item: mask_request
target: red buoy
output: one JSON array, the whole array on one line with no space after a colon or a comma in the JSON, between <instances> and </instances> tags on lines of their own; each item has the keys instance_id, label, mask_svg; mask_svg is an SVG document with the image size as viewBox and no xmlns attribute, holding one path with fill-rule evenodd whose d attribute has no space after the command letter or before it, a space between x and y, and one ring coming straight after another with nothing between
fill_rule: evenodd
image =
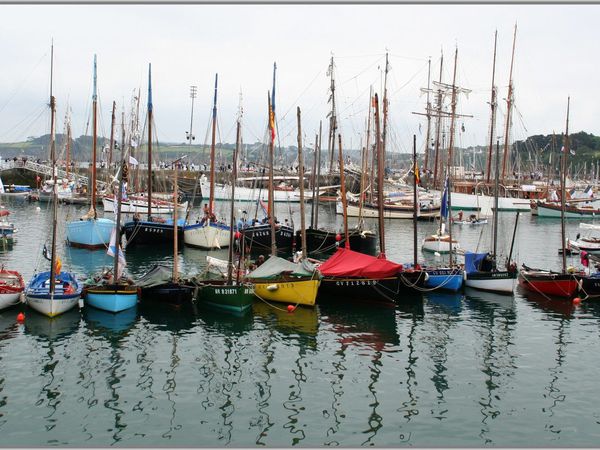
<instances>
[{"instance_id":1,"label":"red buoy","mask_svg":"<svg viewBox=\"0 0 600 450\"><path fill-rule=\"evenodd\" d=\"M581 302L581 298L577 297L576 296L573 300L573 304L580 304Z\"/></svg>"},{"instance_id":2,"label":"red buoy","mask_svg":"<svg viewBox=\"0 0 600 450\"><path fill-rule=\"evenodd\" d=\"M25 316L21 311L17 316L17 322L24 322L25 318Z\"/></svg>"},{"instance_id":3,"label":"red buoy","mask_svg":"<svg viewBox=\"0 0 600 450\"><path fill-rule=\"evenodd\" d=\"M292 313L295 309L296 307L292 305L288 305L287 308L288 313Z\"/></svg>"},{"instance_id":4,"label":"red buoy","mask_svg":"<svg viewBox=\"0 0 600 450\"><path fill-rule=\"evenodd\" d=\"M236 231L234 235L235 239L239 239L241 237L241 233L238 231Z\"/></svg>"},{"instance_id":5,"label":"red buoy","mask_svg":"<svg viewBox=\"0 0 600 450\"><path fill-rule=\"evenodd\" d=\"M337 242L341 241L341 236L338 232L338 234L336 234L335 239Z\"/></svg>"}]
</instances>

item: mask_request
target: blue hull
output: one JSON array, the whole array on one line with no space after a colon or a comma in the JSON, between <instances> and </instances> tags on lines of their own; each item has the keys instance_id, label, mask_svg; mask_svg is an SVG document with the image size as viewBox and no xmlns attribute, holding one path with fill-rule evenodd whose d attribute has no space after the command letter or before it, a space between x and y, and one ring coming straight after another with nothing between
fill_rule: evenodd
<instances>
[{"instance_id":1,"label":"blue hull","mask_svg":"<svg viewBox=\"0 0 600 450\"><path fill-rule=\"evenodd\" d=\"M103 218L99 218L95 220L80 220L67 223L66 236L67 240L70 246L92 249L106 248L109 244L112 231L115 226L114 220Z\"/></svg>"},{"instance_id":2,"label":"blue hull","mask_svg":"<svg viewBox=\"0 0 600 450\"><path fill-rule=\"evenodd\" d=\"M28 305L37 311L50 317L58 315L72 308L77 304L82 292L82 288L74 273L62 272L56 277L55 291L51 296L50 291L50 271L39 273L32 278L25 290L25 295Z\"/></svg>"},{"instance_id":3,"label":"blue hull","mask_svg":"<svg viewBox=\"0 0 600 450\"><path fill-rule=\"evenodd\" d=\"M429 278L425 283L425 287L429 289L438 289L447 291L456 292L462 288L464 281L463 271L459 269L426 269Z\"/></svg>"},{"instance_id":4,"label":"blue hull","mask_svg":"<svg viewBox=\"0 0 600 450\"><path fill-rule=\"evenodd\" d=\"M85 304L98 309L114 313L130 309L137 305L138 301L138 294L137 289L129 289L122 286L102 286L98 287L91 287L86 289L85 300Z\"/></svg>"}]
</instances>

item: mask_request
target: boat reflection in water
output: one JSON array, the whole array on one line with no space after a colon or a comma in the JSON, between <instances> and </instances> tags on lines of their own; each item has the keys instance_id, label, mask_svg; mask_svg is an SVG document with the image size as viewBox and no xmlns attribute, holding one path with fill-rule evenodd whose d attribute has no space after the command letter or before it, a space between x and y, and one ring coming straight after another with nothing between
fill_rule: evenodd
<instances>
[{"instance_id":1,"label":"boat reflection in water","mask_svg":"<svg viewBox=\"0 0 600 450\"><path fill-rule=\"evenodd\" d=\"M24 323L25 324L24 331L28 334L52 341L65 339L75 332L79 328L81 317L79 308L75 307L57 316L51 318L44 315L38 314L30 310L26 315Z\"/></svg>"},{"instance_id":2,"label":"boat reflection in water","mask_svg":"<svg viewBox=\"0 0 600 450\"><path fill-rule=\"evenodd\" d=\"M88 329L97 330L101 332L106 331L117 333L121 333L129 330L135 322L137 317L137 308L135 307L119 312L118 314L91 307L85 307L83 310L83 317L86 323Z\"/></svg>"},{"instance_id":3,"label":"boat reflection in water","mask_svg":"<svg viewBox=\"0 0 600 450\"><path fill-rule=\"evenodd\" d=\"M319 329L319 312L320 306L308 307L299 306L290 313L278 303L269 303L259 300L254 303L252 307L255 318L258 318L274 325L275 329L285 334L298 334L307 336L316 337Z\"/></svg>"},{"instance_id":4,"label":"boat reflection in water","mask_svg":"<svg viewBox=\"0 0 600 450\"><path fill-rule=\"evenodd\" d=\"M424 294L426 300L426 304L432 308L433 312L439 313L440 312L453 315L459 315L462 309L462 302L464 298L464 294L460 293L444 292L431 291Z\"/></svg>"},{"instance_id":5,"label":"boat reflection in water","mask_svg":"<svg viewBox=\"0 0 600 450\"><path fill-rule=\"evenodd\" d=\"M142 303L138 304L137 308L141 318L146 320L152 325L159 329L162 329L174 332L185 331L189 330L197 324L197 316L198 312L195 304L190 304L174 305L166 303Z\"/></svg>"},{"instance_id":6,"label":"boat reflection in water","mask_svg":"<svg viewBox=\"0 0 600 450\"><path fill-rule=\"evenodd\" d=\"M66 246L66 255L69 262L69 266L74 273L83 274L92 274L99 273L105 269L113 267L113 258L104 251L91 251L87 249Z\"/></svg>"},{"instance_id":7,"label":"boat reflection in water","mask_svg":"<svg viewBox=\"0 0 600 450\"><path fill-rule=\"evenodd\" d=\"M526 291L519 286L516 291L527 300L527 302L536 308L547 313L552 317L563 317L568 318L572 317L575 310L575 306L571 299L569 299L562 297L554 297L541 293Z\"/></svg>"},{"instance_id":8,"label":"boat reflection in water","mask_svg":"<svg viewBox=\"0 0 600 450\"><path fill-rule=\"evenodd\" d=\"M491 305L495 305L495 307L510 309L514 309L514 297L510 295L496 293L483 291L467 287L466 286L464 291L465 295L465 299L470 302L479 302Z\"/></svg>"},{"instance_id":9,"label":"boat reflection in water","mask_svg":"<svg viewBox=\"0 0 600 450\"><path fill-rule=\"evenodd\" d=\"M198 318L203 322L203 326L209 333L216 332L220 335L229 336L234 336L238 337L245 334L253 328L254 321L253 314L241 313L238 315L228 311L219 310L206 307L208 308L198 308Z\"/></svg>"}]
</instances>

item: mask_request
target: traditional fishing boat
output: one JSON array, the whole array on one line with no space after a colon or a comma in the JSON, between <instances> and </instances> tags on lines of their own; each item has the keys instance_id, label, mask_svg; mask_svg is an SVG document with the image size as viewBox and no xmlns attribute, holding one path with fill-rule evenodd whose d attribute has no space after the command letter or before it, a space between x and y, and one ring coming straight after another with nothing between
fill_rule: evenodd
<instances>
[{"instance_id":1,"label":"traditional fishing boat","mask_svg":"<svg viewBox=\"0 0 600 450\"><path fill-rule=\"evenodd\" d=\"M430 252L445 253L455 252L460 246L459 242L446 232L446 223L449 222L450 202L449 181L449 177L446 177L445 188L442 196L441 205L441 211L438 232L424 238L422 242L422 250ZM449 223L449 228L452 226Z\"/></svg>"},{"instance_id":2,"label":"traditional fishing boat","mask_svg":"<svg viewBox=\"0 0 600 450\"><path fill-rule=\"evenodd\" d=\"M93 120L92 157L91 184L90 210L83 216L79 220L68 222L66 228L66 237L68 244L74 247L79 247L91 249L96 249L105 248L109 242L111 237L111 231L115 228L115 223L112 219L98 217L96 209L96 190L97 186L96 177L96 159L97 137L97 68L96 55L94 55L93 76L93 100L92 104Z\"/></svg>"},{"instance_id":3,"label":"traditional fishing boat","mask_svg":"<svg viewBox=\"0 0 600 450\"><path fill-rule=\"evenodd\" d=\"M25 288L25 284L22 275L18 272L5 269L3 264L0 270L0 310L1 310L20 303L21 295Z\"/></svg>"},{"instance_id":4,"label":"traditional fishing boat","mask_svg":"<svg viewBox=\"0 0 600 450\"><path fill-rule=\"evenodd\" d=\"M194 224L190 224L183 227L184 243L189 246L205 249L211 249L227 247L229 244L230 226L220 221L218 221L214 212L215 192L215 156L216 133L217 111L217 97L218 73L215 76L214 99L212 113L212 137L210 151L210 176L209 199L208 203L205 207L204 216L200 222ZM235 187L235 178L232 177L231 182L233 187Z\"/></svg>"},{"instance_id":5,"label":"traditional fishing boat","mask_svg":"<svg viewBox=\"0 0 600 450\"><path fill-rule=\"evenodd\" d=\"M52 226L51 245L50 270L34 274L26 288L25 293L26 303L33 309L49 317L53 317L65 312L77 305L81 295L82 287L75 274L62 271L62 265L60 259L56 253L57 225L57 197L55 188L52 206ZM56 188L56 170L55 127L55 110L56 106L55 99L52 93L52 82L50 82L50 93L51 127L50 142L52 166L52 171L54 179L54 184ZM44 257L48 256L46 251ZM53 56L53 47L51 53Z\"/></svg>"}]
</instances>

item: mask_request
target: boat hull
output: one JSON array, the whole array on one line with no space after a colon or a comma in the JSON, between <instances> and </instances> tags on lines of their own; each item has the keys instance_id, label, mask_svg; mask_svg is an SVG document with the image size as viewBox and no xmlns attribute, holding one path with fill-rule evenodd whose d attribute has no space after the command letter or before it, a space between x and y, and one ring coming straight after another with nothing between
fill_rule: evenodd
<instances>
[{"instance_id":1,"label":"boat hull","mask_svg":"<svg viewBox=\"0 0 600 450\"><path fill-rule=\"evenodd\" d=\"M0 310L4 309L21 302L21 295L25 288L23 277L19 272L2 269L0 272Z\"/></svg>"},{"instance_id":2,"label":"boat hull","mask_svg":"<svg viewBox=\"0 0 600 450\"><path fill-rule=\"evenodd\" d=\"M411 206L404 206L384 205L384 218L391 219L408 219L412 220L414 216L414 208ZM418 220L440 218L440 207L433 207L431 208L422 208L418 215ZM362 217L377 218L379 217L379 209L375 206L363 206L362 211ZM348 204L346 209L348 217L361 217L361 212L359 206L352 204ZM343 214L343 207L341 201L337 201L336 206L336 214Z\"/></svg>"},{"instance_id":3,"label":"boat hull","mask_svg":"<svg viewBox=\"0 0 600 450\"><path fill-rule=\"evenodd\" d=\"M573 274L565 274L546 272L537 272L520 270L518 279L519 285L528 291L558 297L570 298L575 295L579 285L577 276Z\"/></svg>"},{"instance_id":4,"label":"boat hull","mask_svg":"<svg viewBox=\"0 0 600 450\"><path fill-rule=\"evenodd\" d=\"M63 313L71 309L77 305L81 296L82 288L74 274L66 272L62 272L56 277L58 282L55 287L55 292L51 295L49 287L50 271L38 273L30 282L25 291L25 296L27 305L36 311L49 317L53 317ZM64 283L69 283L70 289L64 289Z\"/></svg>"},{"instance_id":5,"label":"boat hull","mask_svg":"<svg viewBox=\"0 0 600 450\"><path fill-rule=\"evenodd\" d=\"M425 282L425 287L429 289L441 290L455 292L459 291L462 287L464 282L464 273L462 269L452 268L438 268L436 269L425 269L428 276L427 280Z\"/></svg>"},{"instance_id":6,"label":"boat hull","mask_svg":"<svg viewBox=\"0 0 600 450\"><path fill-rule=\"evenodd\" d=\"M465 282L465 286L479 290L484 291L507 294L513 294L517 278L517 272L500 271L496 272L477 272L468 274Z\"/></svg>"},{"instance_id":7,"label":"boat hull","mask_svg":"<svg viewBox=\"0 0 600 450\"><path fill-rule=\"evenodd\" d=\"M574 207L570 206L565 208L564 215L565 219L576 219L600 217L600 210L592 208L578 207ZM537 205L537 216L541 218L561 218L561 205L551 205L538 202Z\"/></svg>"},{"instance_id":8,"label":"boat hull","mask_svg":"<svg viewBox=\"0 0 600 450\"><path fill-rule=\"evenodd\" d=\"M109 244L112 231L116 225L113 220L105 218L97 218L99 219L73 221L68 223L66 229L66 238L69 245L73 247L92 249L106 248Z\"/></svg>"},{"instance_id":9,"label":"boat hull","mask_svg":"<svg viewBox=\"0 0 600 450\"><path fill-rule=\"evenodd\" d=\"M110 312L117 313L131 308L137 305L139 297L137 287L128 285L99 285L85 288L83 296L85 304L95 308Z\"/></svg>"},{"instance_id":10,"label":"boat hull","mask_svg":"<svg viewBox=\"0 0 600 450\"><path fill-rule=\"evenodd\" d=\"M255 299L254 288L251 284L229 285L224 282L220 283L217 281L201 285L198 290L197 299L198 305L205 306L215 309L236 314L243 314L250 311Z\"/></svg>"},{"instance_id":11,"label":"boat hull","mask_svg":"<svg viewBox=\"0 0 600 450\"><path fill-rule=\"evenodd\" d=\"M228 247L230 239L230 227L226 225L218 223L211 223L201 224L199 223L185 226L183 232L185 245L197 248L206 249L216 249Z\"/></svg>"},{"instance_id":12,"label":"boat hull","mask_svg":"<svg viewBox=\"0 0 600 450\"><path fill-rule=\"evenodd\" d=\"M270 224L260 224L241 229L242 240L248 253L255 255L258 254L269 254L271 251L271 229ZM288 254L292 252L294 238L293 229L285 224L276 229L276 246L279 253L284 253Z\"/></svg>"},{"instance_id":13,"label":"boat hull","mask_svg":"<svg viewBox=\"0 0 600 450\"><path fill-rule=\"evenodd\" d=\"M147 213L148 209L148 202L145 200L135 200L123 200L121 204L121 213ZM164 201L152 203L151 214L155 215L166 214L173 215L174 207L174 203ZM104 197L102 200L102 204L105 211L116 213L117 206L113 197ZM187 201L177 205L178 213L184 215L187 209L188 203Z\"/></svg>"},{"instance_id":14,"label":"boat hull","mask_svg":"<svg viewBox=\"0 0 600 450\"><path fill-rule=\"evenodd\" d=\"M332 230L316 229L306 229L307 254L311 257L318 257L322 255L330 255L334 253L339 246L345 246L345 237ZM377 253L378 237L375 233L367 231L351 230L349 233L349 238L350 248L357 252L375 256ZM295 247L298 251L302 249L301 231L297 230L295 238ZM339 234L340 240L336 240Z\"/></svg>"},{"instance_id":15,"label":"boat hull","mask_svg":"<svg viewBox=\"0 0 600 450\"><path fill-rule=\"evenodd\" d=\"M285 278L286 279L253 280L255 295L260 299L268 301L281 302L294 305L314 306L320 284L320 280L316 279L300 280Z\"/></svg>"},{"instance_id":16,"label":"boat hull","mask_svg":"<svg viewBox=\"0 0 600 450\"><path fill-rule=\"evenodd\" d=\"M126 247L129 248L139 245L159 245L161 246L169 244L172 246L174 241L174 225L171 223L140 221L134 221L126 222L123 226L123 231L126 237ZM178 226L177 232L178 234L178 247L181 248L184 242L184 232L182 226Z\"/></svg>"},{"instance_id":17,"label":"boat hull","mask_svg":"<svg viewBox=\"0 0 600 450\"><path fill-rule=\"evenodd\" d=\"M450 251L456 251L460 246L457 240L452 239L452 245L450 245L450 240L449 236L432 235L426 238L422 242L422 250L424 251L442 253L450 253Z\"/></svg>"},{"instance_id":18,"label":"boat hull","mask_svg":"<svg viewBox=\"0 0 600 450\"><path fill-rule=\"evenodd\" d=\"M176 305L191 304L194 300L196 296L196 289L194 286L181 284L172 282L167 282L156 286L141 288L141 293L140 297L142 302L165 303Z\"/></svg>"}]
</instances>

